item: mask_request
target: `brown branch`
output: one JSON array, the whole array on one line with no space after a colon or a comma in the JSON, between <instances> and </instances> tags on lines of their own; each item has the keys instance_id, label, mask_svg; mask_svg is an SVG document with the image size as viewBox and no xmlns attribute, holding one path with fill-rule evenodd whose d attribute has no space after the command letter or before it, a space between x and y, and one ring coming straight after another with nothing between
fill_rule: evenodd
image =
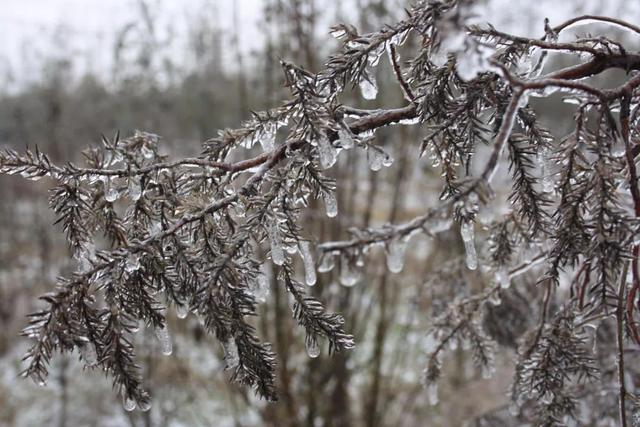
<instances>
[{"instance_id":1,"label":"brown branch","mask_svg":"<svg viewBox=\"0 0 640 427\"><path fill-rule=\"evenodd\" d=\"M580 21L589 20L598 21L602 23L614 24L620 26L624 27L636 33L640 34L640 27L634 25L622 20L614 18L604 16L592 15L585 15L577 17L568 20L552 29L556 33L560 32L574 24Z\"/></svg>"},{"instance_id":2,"label":"brown branch","mask_svg":"<svg viewBox=\"0 0 640 427\"><path fill-rule=\"evenodd\" d=\"M401 68L398 62L397 53L396 48L394 44L389 44L390 57L395 76L399 83L403 91L406 100L412 103L415 103L416 98L413 93L411 88L403 77Z\"/></svg>"},{"instance_id":3,"label":"brown branch","mask_svg":"<svg viewBox=\"0 0 640 427\"><path fill-rule=\"evenodd\" d=\"M617 334L617 346L618 354L617 359L619 395L619 415L621 427L626 427L627 425L625 406L626 395L626 391L624 375L625 371L624 362L624 304L626 293L626 279L628 264L625 263L620 283L617 308L616 310Z\"/></svg>"}]
</instances>

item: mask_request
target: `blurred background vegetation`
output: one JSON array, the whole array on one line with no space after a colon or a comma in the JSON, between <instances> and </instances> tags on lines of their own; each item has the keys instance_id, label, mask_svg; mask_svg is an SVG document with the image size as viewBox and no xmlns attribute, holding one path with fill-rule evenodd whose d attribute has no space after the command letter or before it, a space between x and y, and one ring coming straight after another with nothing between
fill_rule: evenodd
<instances>
[{"instance_id":1,"label":"blurred background vegetation","mask_svg":"<svg viewBox=\"0 0 640 427\"><path fill-rule=\"evenodd\" d=\"M67 274L74 265L60 231L51 226L55 219L46 206L48 182L33 183L3 175L0 184L0 426L294 426L463 426L480 415L501 410L507 405L514 339L527 328L535 287L513 287L510 296L522 309L508 322L512 330L491 332L505 349L495 377L485 380L463 353L452 348L456 356L446 364L438 403L430 401L420 382L425 360L425 335L429 317L444 309L455 297L485 286L477 276L459 277L450 289L430 287L430 273L463 252L456 232L440 234L437 240L413 241L403 274L390 274L385 267L383 250L372 253L358 284L351 289L338 284L338 271L321 274L313 292L347 320L346 328L358 338L355 351L329 356L325 347L319 359L306 356L302 334L294 326L287 294L274 279L257 329L278 353L279 403L269 405L227 381L220 344L205 334L195 317L169 319L175 346L173 356L162 356L152 332L141 329L135 339L145 343L145 352L138 355L153 399L152 409L147 413L126 412L102 373L83 369L76 354L56 356L47 388L18 378L26 342L18 333L26 323L25 315L38 308L37 296L49 290L57 275ZM263 0L258 16L259 48L246 51L243 40L248 35L238 14L239 0L209 2L189 14L187 43L178 56L160 34L170 33L159 27L163 1L131 0L130 22L113 29L115 42L107 54L112 62L108 70L78 72L80 58L62 50L38 58L36 79L23 84L0 83L0 145L21 149L37 146L58 162L81 161L83 149L99 143L101 133L129 135L138 129L161 135L166 152L173 156L195 153L201 142L216 135L219 129L238 126L253 111L275 106L286 98L279 57L318 72L326 55L339 46L328 34L330 24L345 20L365 32L401 18L407 3L401 0ZM377 132L377 142L394 155L394 166L375 173L369 170L361 152L349 151L331 171L339 182L339 216L330 220L318 209L307 210L306 231L321 241L343 238L346 229L409 219L437 201L440 189L436 170L415 155L424 130L402 127ZM342 101L362 107L402 105L401 95L384 63L378 72L380 94L375 101L363 101L357 96ZM555 103L537 106L543 120L560 136L563 130L556 118L571 113L571 107ZM537 15L513 17L501 16L500 20L521 19L524 27L543 30ZM232 22L223 28L216 15L221 8L231 9ZM498 307L487 310L487 316L502 316ZM629 12L621 1L617 16ZM64 36L53 36L53 43L65 43ZM576 14L583 7L575 1Z\"/></svg>"}]
</instances>

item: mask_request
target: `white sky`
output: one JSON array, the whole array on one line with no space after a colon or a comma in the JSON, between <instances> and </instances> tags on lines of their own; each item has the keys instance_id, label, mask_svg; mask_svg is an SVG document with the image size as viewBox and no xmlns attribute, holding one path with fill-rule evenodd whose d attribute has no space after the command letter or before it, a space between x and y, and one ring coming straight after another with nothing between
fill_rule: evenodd
<instances>
[{"instance_id":1,"label":"white sky","mask_svg":"<svg viewBox=\"0 0 640 427\"><path fill-rule=\"evenodd\" d=\"M8 78L10 69L15 80L25 82L37 77L40 71L41 59L59 54L65 58L70 52L76 60L75 71L109 69L115 32L131 22L138 14L137 0L0 0L0 83ZM555 24L578 13L603 14L625 18L634 23L640 16L637 0L489 0L483 10L487 19L501 29L514 31L522 35L542 35L542 19L547 15ZM159 30L165 30L171 22L174 32L173 41L178 47L186 38L188 30L185 23L206 11L223 27L231 27L233 0L147 0L154 10L159 10ZM262 11L262 0L238 0L240 19L242 25L241 42L245 51L261 47L262 41L257 21ZM335 9L338 2L349 3L349 0L315 0L320 10L328 12ZM391 4L399 0L387 0Z\"/></svg>"},{"instance_id":2,"label":"white sky","mask_svg":"<svg viewBox=\"0 0 640 427\"><path fill-rule=\"evenodd\" d=\"M7 69L13 70L17 80L28 80L38 74L37 66L40 58L71 53L76 58L80 58L78 66L82 69L95 69L108 66L115 38L115 32L133 21L139 14L138 0L0 0L0 79L6 78ZM152 9L159 12L158 31L165 31L171 21L174 33L172 38L177 45L186 40L188 29L185 23L206 10L222 27L231 27L233 0L147 0ZM260 47L261 40L256 20L261 14L262 0L239 0L239 19L243 26L241 42L246 51Z\"/></svg>"}]
</instances>

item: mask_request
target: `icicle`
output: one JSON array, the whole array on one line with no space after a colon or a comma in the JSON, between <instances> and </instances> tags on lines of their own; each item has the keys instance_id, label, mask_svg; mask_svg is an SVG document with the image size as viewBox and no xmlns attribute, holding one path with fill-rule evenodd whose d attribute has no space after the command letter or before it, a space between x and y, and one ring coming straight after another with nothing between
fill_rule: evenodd
<instances>
[{"instance_id":1,"label":"icicle","mask_svg":"<svg viewBox=\"0 0 640 427\"><path fill-rule=\"evenodd\" d=\"M134 253L130 253L126 260L125 267L125 271L129 273L132 273L140 269L140 259L138 255Z\"/></svg>"},{"instance_id":2,"label":"icicle","mask_svg":"<svg viewBox=\"0 0 640 427\"><path fill-rule=\"evenodd\" d=\"M341 267L340 282L343 286L350 287L354 286L358 281L359 278L357 272L353 268L350 263L348 257L344 256L341 259Z\"/></svg>"},{"instance_id":3,"label":"icicle","mask_svg":"<svg viewBox=\"0 0 640 427\"><path fill-rule=\"evenodd\" d=\"M340 128L338 131L338 135L341 145L344 149L349 149L353 147L354 143L354 137L349 129Z\"/></svg>"},{"instance_id":4,"label":"icicle","mask_svg":"<svg viewBox=\"0 0 640 427\"><path fill-rule=\"evenodd\" d=\"M509 274L506 268L505 267L501 267L496 271L495 275L495 279L502 289L507 289L510 285L510 281Z\"/></svg>"},{"instance_id":5,"label":"icicle","mask_svg":"<svg viewBox=\"0 0 640 427\"><path fill-rule=\"evenodd\" d=\"M404 258L407 246L407 241L403 237L399 236L400 237L392 238L387 246L387 266L390 271L394 273L399 273L403 269L404 263Z\"/></svg>"},{"instance_id":6,"label":"icicle","mask_svg":"<svg viewBox=\"0 0 640 427\"><path fill-rule=\"evenodd\" d=\"M106 201L111 203L117 200L118 196L118 191L112 183L110 178L107 178L104 182L104 197Z\"/></svg>"},{"instance_id":7,"label":"icicle","mask_svg":"<svg viewBox=\"0 0 640 427\"><path fill-rule=\"evenodd\" d=\"M189 312L189 307L188 303L184 302L186 303L179 303L176 305L176 309L177 317L181 319L182 319L186 318Z\"/></svg>"},{"instance_id":8,"label":"icicle","mask_svg":"<svg viewBox=\"0 0 640 427\"><path fill-rule=\"evenodd\" d=\"M334 254L331 252L327 252L322 256L320 264L318 268L318 271L322 273L328 272L332 270L333 269L335 265Z\"/></svg>"},{"instance_id":9,"label":"icicle","mask_svg":"<svg viewBox=\"0 0 640 427\"><path fill-rule=\"evenodd\" d=\"M476 270L478 261L474 240L474 225L473 221L468 221L464 220L460 226L461 236L464 243L466 256L466 261L467 267L471 270Z\"/></svg>"},{"instance_id":10,"label":"icicle","mask_svg":"<svg viewBox=\"0 0 640 427\"><path fill-rule=\"evenodd\" d=\"M311 286L315 285L316 281L316 275L315 264L311 253L310 246L310 242L304 241L300 243L301 256L302 256L305 272L305 280L307 285Z\"/></svg>"},{"instance_id":11,"label":"icicle","mask_svg":"<svg viewBox=\"0 0 640 427\"><path fill-rule=\"evenodd\" d=\"M378 171L382 168L384 161L385 156L382 152L377 149L370 146L367 150L367 157L369 168L373 171Z\"/></svg>"},{"instance_id":12,"label":"icicle","mask_svg":"<svg viewBox=\"0 0 640 427\"><path fill-rule=\"evenodd\" d=\"M124 397L123 395L123 406L125 410L125 411L129 412L133 411L136 407L136 403L135 400L130 398L125 395Z\"/></svg>"},{"instance_id":13,"label":"icicle","mask_svg":"<svg viewBox=\"0 0 640 427\"><path fill-rule=\"evenodd\" d=\"M238 348L235 341L232 337L223 343L224 354L225 352L224 358L228 369L232 369L238 366L240 360L239 357Z\"/></svg>"},{"instance_id":14,"label":"icicle","mask_svg":"<svg viewBox=\"0 0 640 427\"><path fill-rule=\"evenodd\" d=\"M318 344L317 340L313 340L309 339L307 340L306 341L306 347L307 353L310 358L317 358L320 354L320 348Z\"/></svg>"},{"instance_id":15,"label":"icicle","mask_svg":"<svg viewBox=\"0 0 640 427\"><path fill-rule=\"evenodd\" d=\"M252 290L253 295L255 299L259 302L265 302L268 294L270 286L269 281L269 274L266 264L263 264L260 272L257 276L255 280L255 286Z\"/></svg>"},{"instance_id":16,"label":"icicle","mask_svg":"<svg viewBox=\"0 0 640 427\"><path fill-rule=\"evenodd\" d=\"M334 194L330 192L325 192L327 193L323 193L323 196L325 207L327 217L331 218L336 217L338 213L338 209L337 200Z\"/></svg>"},{"instance_id":17,"label":"icicle","mask_svg":"<svg viewBox=\"0 0 640 427\"><path fill-rule=\"evenodd\" d=\"M156 327L155 332L156 336L159 341L161 346L161 350L164 355L172 355L172 343L168 328L166 324L165 325Z\"/></svg>"},{"instance_id":18,"label":"icicle","mask_svg":"<svg viewBox=\"0 0 640 427\"><path fill-rule=\"evenodd\" d=\"M283 265L285 261L285 257L279 229L276 221L271 221L267 228L269 236L271 248L271 256L274 264L279 265Z\"/></svg>"},{"instance_id":19,"label":"icicle","mask_svg":"<svg viewBox=\"0 0 640 427\"><path fill-rule=\"evenodd\" d=\"M338 153L336 149L325 135L322 135L317 142L320 164L323 169L327 169L333 166L336 162Z\"/></svg>"},{"instance_id":20,"label":"icicle","mask_svg":"<svg viewBox=\"0 0 640 427\"><path fill-rule=\"evenodd\" d=\"M438 385L436 382L432 382L427 385L428 402L429 400L430 405L434 406L438 404L439 400L438 395Z\"/></svg>"},{"instance_id":21,"label":"icicle","mask_svg":"<svg viewBox=\"0 0 640 427\"><path fill-rule=\"evenodd\" d=\"M128 190L130 198L134 201L137 201L141 198L142 192L140 181L135 177L131 176L129 180Z\"/></svg>"},{"instance_id":22,"label":"icicle","mask_svg":"<svg viewBox=\"0 0 640 427\"><path fill-rule=\"evenodd\" d=\"M549 169L550 157L551 153L548 147L542 147L538 155L538 161L541 170L543 191L546 193L549 193L553 191L554 187L553 173Z\"/></svg>"},{"instance_id":23,"label":"icicle","mask_svg":"<svg viewBox=\"0 0 640 427\"><path fill-rule=\"evenodd\" d=\"M378 89L375 77L370 74L368 75L364 75L361 79L359 84L362 95L364 99L369 100L373 100L377 98Z\"/></svg>"},{"instance_id":24,"label":"icicle","mask_svg":"<svg viewBox=\"0 0 640 427\"><path fill-rule=\"evenodd\" d=\"M90 341L88 340L79 345L79 351L87 367L95 366L97 363L97 359L98 359L96 350L95 345Z\"/></svg>"},{"instance_id":25,"label":"icicle","mask_svg":"<svg viewBox=\"0 0 640 427\"><path fill-rule=\"evenodd\" d=\"M263 125L263 130L261 133L260 138L260 142L264 152L270 152L274 150L275 146L275 141L277 128L276 128L275 124L271 123L267 123Z\"/></svg>"}]
</instances>

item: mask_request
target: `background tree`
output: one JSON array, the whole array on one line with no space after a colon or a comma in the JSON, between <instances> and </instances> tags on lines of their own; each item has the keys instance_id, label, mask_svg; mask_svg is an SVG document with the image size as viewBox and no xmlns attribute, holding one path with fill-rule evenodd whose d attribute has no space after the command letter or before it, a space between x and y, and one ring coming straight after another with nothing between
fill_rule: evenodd
<instances>
[{"instance_id":1,"label":"background tree","mask_svg":"<svg viewBox=\"0 0 640 427\"><path fill-rule=\"evenodd\" d=\"M87 152L88 167L54 166L44 154L5 151L1 163L6 173L19 172L31 179L47 175L58 182L51 201L80 260L55 292L44 297L49 306L35 316L30 331L37 339L27 373L43 380L51 350L79 350L86 365L107 369L124 395L126 407L147 407L147 391L132 361L132 336L139 318L157 332L162 351L170 353L165 306L175 306L179 318L190 309L222 343L231 378L254 386L260 395L271 399L276 388L282 389L284 406L265 405L264 421L352 423L356 417L373 426L399 420L418 425L426 400L437 403L437 384L445 348L454 349L452 362L464 367L463 351L468 351L485 376L492 375L496 346L513 347L519 344L511 410L499 408L477 422L512 425L515 416L544 425L577 419L583 424L615 412L616 400L598 393L616 384L621 424L625 406L633 405L634 366L624 365L624 330L630 333L629 351L635 351L634 200L635 76L619 75L613 89L601 89L597 81L577 81L616 68L632 71L638 59L618 42L588 36L566 43L558 38L573 22L546 28L543 40L515 37L490 28L470 26L471 5L457 2L417 2L406 20L362 36L348 25L334 28L344 46L315 75L289 63L282 63L291 98L280 107L258 113L240 129L230 130L205 143L201 154L172 162L158 152L158 138L142 132L126 139L104 139L102 149ZM294 304L294 319L302 324L310 356L316 356L319 335L327 337L330 349L352 346L340 317L321 311L320 300L343 312L360 342L372 342L373 349L339 354L324 366L312 357L304 371L309 378L303 400L290 379L274 387L272 355L255 337L256 328L276 346L280 379L304 365L283 358L281 351L297 341L284 316L289 298ZM443 176L443 188L430 192L443 199L403 209L401 188L406 185L413 138ZM555 137L541 126L526 101L529 95L551 96L554 91L578 102L575 127L568 137ZM392 274L402 270L407 241L419 233L449 247L417 261L415 288L374 267L362 286L351 288L364 266L378 265L384 256ZM427 394L394 394L393 388L415 383L412 378L397 378L393 371L421 356L426 358ZM400 108L348 106L351 85L359 85L365 99L377 96L377 86L391 77L397 83L395 95L384 100ZM371 375L358 402L348 401L349 372L357 371L364 353ZM331 218L338 200L340 222L326 226L309 214L310 228L301 229L305 206L325 205ZM396 160L389 197L374 172L389 164L393 141ZM250 320L270 275L274 313L263 307L257 322ZM544 62L552 51L568 52L578 64L562 68ZM316 275L308 240L320 235L316 253L323 275ZM338 280L349 289L338 291L327 272L338 259ZM598 350L585 345L591 325L597 325ZM329 404L316 391L333 378ZM639 33L635 27L620 21L591 17L597 20ZM576 397L600 410L577 413ZM490 239L478 251L474 242L475 229ZM510 180L495 173L502 163L510 163ZM375 200L384 199L388 214L370 208ZM373 141L369 131L399 123L400 130L381 128ZM600 367L600 380L583 384L577 380L593 377ZM430 332L424 337L425 310L429 313ZM317 285L306 291L297 276ZM532 299L540 299L540 308L530 306ZM345 240L344 229L356 226ZM412 301L418 310L403 310ZM344 185L334 194L334 181Z\"/></svg>"}]
</instances>

